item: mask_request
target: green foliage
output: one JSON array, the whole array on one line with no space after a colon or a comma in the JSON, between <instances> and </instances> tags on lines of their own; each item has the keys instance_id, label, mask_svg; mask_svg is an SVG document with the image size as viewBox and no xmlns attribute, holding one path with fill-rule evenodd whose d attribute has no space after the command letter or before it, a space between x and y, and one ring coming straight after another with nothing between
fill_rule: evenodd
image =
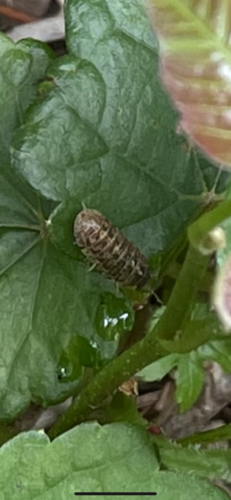
<instances>
[{"instance_id":1,"label":"green foliage","mask_svg":"<svg viewBox=\"0 0 231 500\"><path fill-rule=\"evenodd\" d=\"M222 426L208 431L204 431L200 433L196 433L192 436L191 436L177 440L181 445L186 446L194 444L200 444L204 446L211 444L218 442L216 441L230 440L231 436L231 424L226 424L228 425L222 425ZM221 450L220 454L222 457L223 451L223 450Z\"/></svg>"},{"instance_id":2,"label":"green foliage","mask_svg":"<svg viewBox=\"0 0 231 500\"><path fill-rule=\"evenodd\" d=\"M183 472L187 474L192 473L196 476L203 477L207 477L211 479L219 478L229 482L231 476L229 464L230 462L231 454L230 450L221 449L221 450L198 449L198 447L185 448L175 443L168 442L157 437L155 440L158 445L160 456L160 461L164 467L165 467L169 470L176 472Z\"/></svg>"},{"instance_id":3,"label":"green foliage","mask_svg":"<svg viewBox=\"0 0 231 500\"><path fill-rule=\"evenodd\" d=\"M160 359L159 359L150 365L149 365L139 372L137 375L146 381L151 381L160 380L168 373L177 365L179 359L179 355L174 353L172 353Z\"/></svg>"},{"instance_id":4,"label":"green foliage","mask_svg":"<svg viewBox=\"0 0 231 500\"><path fill-rule=\"evenodd\" d=\"M48 47L38 41L30 40L22 40L16 45L7 37L1 34L0 54L1 60L0 86L1 90L0 107L1 111L0 116L0 126L1 130L0 139L0 149L1 169L8 166L11 140L14 129L23 123L23 116L28 107L36 97L37 82L43 78L47 69L49 63L53 58L53 54Z\"/></svg>"},{"instance_id":5,"label":"green foliage","mask_svg":"<svg viewBox=\"0 0 231 500\"><path fill-rule=\"evenodd\" d=\"M191 351L189 354L181 355L178 363L177 380L176 399L180 406L182 412L188 410L198 398L202 389L204 380L204 371L201 363L198 357L198 353L195 351Z\"/></svg>"},{"instance_id":6,"label":"green foliage","mask_svg":"<svg viewBox=\"0 0 231 500\"><path fill-rule=\"evenodd\" d=\"M204 372L198 351L192 351L186 354L179 354L173 353L160 359L143 369L138 375L145 380L150 381L161 379L174 368L177 367L176 378L176 401L180 406L180 410L183 412L190 408L196 401L202 389L204 380Z\"/></svg>"},{"instance_id":7,"label":"green foliage","mask_svg":"<svg viewBox=\"0 0 231 500\"><path fill-rule=\"evenodd\" d=\"M1 475L0 497L45 499L73 495L75 491L155 491L166 500L176 497L184 500L186 488L188 499L199 497L221 500L227 496L200 478L194 478L183 473L214 477L216 469L220 477L231 480L225 462L229 455L207 454L178 447L179 461L173 466L173 448L164 448L158 443L164 471L160 471L157 456L144 428L145 423L136 410L134 401L115 391L120 384L153 360L158 360L140 373L147 379L160 379L173 368L177 368L177 400L183 412L197 400L204 378L202 362L209 359L216 361L226 370L230 369L231 341L221 336L222 331L215 317L194 294L200 287L208 261L190 247L184 262L187 227L213 198L214 202L225 191L227 175L219 171L178 133L178 114L169 101L159 74L159 48L140 0L68 0L65 6L67 54L57 60L45 44L31 40L25 40L15 44L4 35L0 35L0 284L1 303L0 326L0 422L12 420L26 408L30 401L44 405L61 401L71 394L80 394L64 417L66 428L94 410L100 421L118 423L104 427L94 424L80 426L51 443L44 434L32 432L18 436L3 447L0 457ZM91 271L79 248L73 244L73 221L83 206L100 211L132 241L149 260L155 279L167 277L163 284L163 295L174 299L157 310L151 328L144 340L137 335L135 345L116 359L121 337L134 331L134 307L145 303L146 293L120 290L116 284L95 270ZM181 281L187 288L177 289L178 277L167 280L171 262L178 269ZM91 375L96 375L87 387L81 390ZM8 438L15 433L10 426L6 429ZM137 426L117 424L125 420ZM211 470L206 464L207 456L211 462ZM110 404L106 405L108 396L113 396ZM1 444L5 440L1 426ZM170 322L177 326L172 332ZM200 459L203 466L198 474ZM194 280L187 278L188 270ZM209 224L215 223L212 214Z\"/></svg>"},{"instance_id":8,"label":"green foliage","mask_svg":"<svg viewBox=\"0 0 231 500\"><path fill-rule=\"evenodd\" d=\"M207 311L207 308L202 305L196 304L192 316L195 319L189 322L181 335L176 336L175 341L162 341L162 345L168 348L171 354L159 359L139 372L138 376L147 381L160 380L174 368L177 368L176 375L176 400L180 407L181 412L187 411L195 402L200 394L203 386L205 374L203 368L203 361L216 361L225 371L230 372L231 341L229 337L222 336L222 330L216 318L212 313Z\"/></svg>"},{"instance_id":9,"label":"green foliage","mask_svg":"<svg viewBox=\"0 0 231 500\"><path fill-rule=\"evenodd\" d=\"M115 354L118 343L118 333L102 332L98 325L103 324L105 313L105 296L110 298L114 309L127 314L129 321L123 327L131 328L133 315L130 304L109 280L95 272L88 273L81 254L73 244L72 224L83 202L89 207L98 209L116 224L148 257L174 243L189 220L202 204L207 193L216 186L219 192L225 183L217 178L217 172L208 162L193 150L188 151L186 141L176 133L177 116L167 99L158 76L158 46L150 30L147 18L137 2L112 5L102 0L100 4L80 1L69 1L66 8L67 40L69 54L55 61L45 45L32 41L23 41L16 45L5 37L1 37L2 73L0 108L2 120L0 139L1 150L0 273L1 304L4 311L0 319L1 352L0 393L0 419L12 418L26 406L30 400L45 404L63 399L77 386L87 365L97 369ZM91 17L94 16L95 30L91 33Z\"/></svg>"},{"instance_id":10,"label":"green foliage","mask_svg":"<svg viewBox=\"0 0 231 500\"><path fill-rule=\"evenodd\" d=\"M135 399L127 395L122 392L118 391L114 396L110 404L106 404L105 407L103 405L101 412L97 409L94 415L94 411L91 416L91 420L96 420L100 422L100 424L119 422L126 422L138 426L138 425L147 428L147 421L139 414L136 403Z\"/></svg>"},{"instance_id":11,"label":"green foliage","mask_svg":"<svg viewBox=\"0 0 231 500\"><path fill-rule=\"evenodd\" d=\"M209 484L205 480L179 473L160 471L157 457L148 435L145 431L128 425L117 424L101 427L97 424L83 424L50 443L48 439L43 433L31 432L22 434L3 446L0 458L1 475L0 482L0 499L9 498L16 500L21 496L26 500L37 497L43 500L50 500L56 498L73 498L75 492L91 492L102 493L101 498L106 499L103 493L112 492L132 492L136 493L149 492L156 492L158 497L162 497L166 500L174 498L185 499L185 489L187 489L187 500L193 500L196 496L213 500L225 500L227 497L225 493ZM122 494L121 498L125 500L126 496ZM80 495L81 500L85 498Z\"/></svg>"}]
</instances>

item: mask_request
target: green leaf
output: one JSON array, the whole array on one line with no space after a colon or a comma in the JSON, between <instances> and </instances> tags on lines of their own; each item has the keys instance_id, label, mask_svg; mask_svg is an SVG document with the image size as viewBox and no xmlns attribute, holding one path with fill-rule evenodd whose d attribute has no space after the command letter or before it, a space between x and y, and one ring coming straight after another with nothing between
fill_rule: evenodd
<instances>
[{"instance_id":1,"label":"green leaf","mask_svg":"<svg viewBox=\"0 0 231 500\"><path fill-rule=\"evenodd\" d=\"M211 338L212 327L215 331L215 327L217 327L217 323L213 316L211 317L208 316L206 319L200 320L190 321L185 327L183 331L179 331L175 337L173 341L167 341L161 340L161 345L171 352L182 353L186 353L196 349L207 341Z\"/></svg>"},{"instance_id":2,"label":"green leaf","mask_svg":"<svg viewBox=\"0 0 231 500\"><path fill-rule=\"evenodd\" d=\"M144 427L148 426L146 420L142 417L138 411L135 399L123 393L118 391L114 396L110 404L106 406L106 407L102 409L103 418L103 422L107 423L120 422L126 422L130 424L137 425Z\"/></svg>"},{"instance_id":3,"label":"green leaf","mask_svg":"<svg viewBox=\"0 0 231 500\"><path fill-rule=\"evenodd\" d=\"M217 4L210 0L205 2L178 0L151 0L149 12L153 21L153 25L158 34L162 51L162 73L165 84L182 116L180 126L203 150L219 163L225 164L230 166L231 162L230 134L230 78L231 60L230 31L231 33L229 2L222 0Z\"/></svg>"},{"instance_id":4,"label":"green leaf","mask_svg":"<svg viewBox=\"0 0 231 500\"><path fill-rule=\"evenodd\" d=\"M50 199L63 201L51 219L53 238L59 248L79 259L79 252L73 248L73 220L84 204L89 208L97 209L108 217L148 257L174 243L191 218L204 202L209 191L214 188L220 191L224 185L224 177L218 182L216 170L204 158L189 149L185 139L176 134L177 117L164 92L158 74L158 46L151 32L148 19L138 0L121 2L70 0L66 7L66 29L69 54L50 66L48 74L50 82L43 95L30 111L25 122L15 135L12 159L14 166L30 184Z\"/></svg>"},{"instance_id":5,"label":"green leaf","mask_svg":"<svg viewBox=\"0 0 231 500\"><path fill-rule=\"evenodd\" d=\"M131 327L133 320L133 312L127 301L114 285L102 277L91 273L86 273L85 267L58 250L51 244L48 232L48 218L55 205L40 196L11 170L9 162L9 148L12 135L15 129L23 120L23 114L35 97L38 80L42 79L50 61L50 51L40 42L24 40L15 46L11 40L1 35L0 42L1 65L0 86L0 120L5 123L0 128L0 184L1 188L0 205L0 287L1 301L0 332L1 351L0 358L0 420L12 419L32 401L44 405L64 399L79 382L85 367L99 368L104 362L114 356L119 340L119 334L108 340L102 338L102 330L97 334L96 315L100 323L102 302L106 302L109 294L111 307L123 314L123 305L127 320L123 324L125 330Z\"/></svg>"},{"instance_id":6,"label":"green leaf","mask_svg":"<svg viewBox=\"0 0 231 500\"><path fill-rule=\"evenodd\" d=\"M108 340L114 340L116 339L125 332L132 329L134 319L134 315L131 312L131 308L130 304L125 304L124 297L119 298L115 299L114 295L107 293L101 295L101 303L97 310L95 320L95 325L98 333L103 339Z\"/></svg>"},{"instance_id":7,"label":"green leaf","mask_svg":"<svg viewBox=\"0 0 231 500\"><path fill-rule=\"evenodd\" d=\"M215 443L219 441L231 440L231 424L227 424L229 425L223 425L220 427L206 431L193 434L192 436L186 437L178 440L178 444L179 443L184 446L187 446L191 444L200 444L204 446Z\"/></svg>"},{"instance_id":8,"label":"green leaf","mask_svg":"<svg viewBox=\"0 0 231 500\"><path fill-rule=\"evenodd\" d=\"M0 155L1 167L8 167L8 163L10 155L9 149L13 132L23 121L23 116L25 111L36 96L36 90L38 82L43 77L48 65L54 56L51 50L39 41L31 40L24 40L19 42L15 45L12 41L4 35L0 33L0 59L1 63L0 82L0 127L1 131L0 138Z\"/></svg>"},{"instance_id":9,"label":"green leaf","mask_svg":"<svg viewBox=\"0 0 231 500\"><path fill-rule=\"evenodd\" d=\"M149 365L140 371L137 375L146 381L151 381L160 380L167 374L177 365L179 357L179 355L174 353L175 354L170 354L160 359Z\"/></svg>"},{"instance_id":10,"label":"green leaf","mask_svg":"<svg viewBox=\"0 0 231 500\"><path fill-rule=\"evenodd\" d=\"M93 3L89 1L68 2L66 9L69 55L52 62L49 50L39 42L23 41L16 45L3 35L0 45L0 148L1 172L0 221L0 289L2 313L0 317L0 338L2 347L0 358L0 420L10 419L23 410L31 400L46 405L64 399L79 384L85 365L98 369L115 354L119 338L104 338L98 326L105 313L102 303L113 301L113 308L121 311L122 301L129 320L125 327L129 327L133 319L131 308L113 283L96 273L87 273L80 251L73 247L73 219L85 201L87 207L100 208L147 256L172 244L212 190L221 192L226 182L207 161L188 148L184 139L176 135L176 114L169 104L158 77L158 59L157 46L151 34L147 18L141 11L140 1L117 3L101 0ZM91 39L92 18L99 40ZM13 135L13 145L11 149L14 171L10 167L10 147ZM105 300L105 294L110 294L110 300Z\"/></svg>"},{"instance_id":11,"label":"green leaf","mask_svg":"<svg viewBox=\"0 0 231 500\"><path fill-rule=\"evenodd\" d=\"M197 350L193 350L185 354L179 354L184 349L190 351L190 349L195 342L200 340L200 327L202 334L202 339L206 340L209 334L211 336L217 329L217 323L212 316L211 321L199 320L190 322L186 328L186 336L182 335L182 340L171 341L162 342L163 345L170 350L174 347L178 352L174 352L162 358L141 370L137 375L147 381L161 380L167 374L175 367L177 367L176 388L176 402L180 405L180 409L183 413L193 406L199 396L203 386L204 378L203 362L210 360L219 363L224 370L230 372L231 343L231 339L211 340L200 346ZM197 323L199 327L196 335L196 339L190 339L189 333L191 336ZM201 326L204 325L204 332Z\"/></svg>"},{"instance_id":12,"label":"green leaf","mask_svg":"<svg viewBox=\"0 0 231 500\"><path fill-rule=\"evenodd\" d=\"M101 427L97 424L84 424L63 435L51 443L43 433L30 432L21 434L2 447L0 458L0 465L2 473L0 479L0 499L10 498L16 500L21 496L25 500L36 498L43 500L50 500L56 498L72 498L76 492L81 500L87 498L80 494L86 492L98 493L103 500L108 497L102 493L120 492L125 494L120 497L125 500L127 492L134 492L133 500L144 492L156 492L158 497L168 500L175 498L182 500L194 500L196 495L199 498L209 498L213 500L225 500L227 495L202 479L179 473L158 471L158 462L154 450L147 432L138 428L121 424L108 425Z\"/></svg>"},{"instance_id":13,"label":"green leaf","mask_svg":"<svg viewBox=\"0 0 231 500\"><path fill-rule=\"evenodd\" d=\"M155 438L156 442L158 443L161 463L169 470L176 472L180 472L185 474L189 473L198 476L207 477L211 479L218 478L230 482L231 475L230 468L230 464L231 454L230 450L201 450L192 448L184 448L175 443L167 442L161 442Z\"/></svg>"},{"instance_id":14,"label":"green leaf","mask_svg":"<svg viewBox=\"0 0 231 500\"><path fill-rule=\"evenodd\" d=\"M181 412L187 411L195 402L199 396L201 392L203 386L204 378L204 372L203 367L198 355L198 351L192 351L188 354L180 355L178 361L178 365L176 383L177 386L176 391L176 400L180 407Z\"/></svg>"},{"instance_id":15,"label":"green leaf","mask_svg":"<svg viewBox=\"0 0 231 500\"><path fill-rule=\"evenodd\" d=\"M104 279L86 272L83 265L77 263L54 248L50 242L36 237L33 231L10 232L2 235L1 242L0 260L6 261L6 253L9 260L1 270L0 288L2 313L0 320L0 330L2 338L0 382L1 419L12 417L22 410L32 400L44 404L57 401L69 394L80 378L83 372L82 366L90 366L97 367L114 355L118 344L118 339L109 342L103 340L95 328L95 318L101 303L101 293L106 294L106 290L113 294L113 286ZM15 244L16 254L11 256L9 250ZM72 344L78 340L75 350ZM115 302L122 299L114 297ZM62 380L58 377L61 372Z\"/></svg>"},{"instance_id":16,"label":"green leaf","mask_svg":"<svg viewBox=\"0 0 231 500\"><path fill-rule=\"evenodd\" d=\"M211 360L218 363L222 367L225 372L230 372L231 347L231 340L228 336L227 339L216 340L212 340L199 348L198 351L199 356L202 362L204 361Z\"/></svg>"}]
</instances>

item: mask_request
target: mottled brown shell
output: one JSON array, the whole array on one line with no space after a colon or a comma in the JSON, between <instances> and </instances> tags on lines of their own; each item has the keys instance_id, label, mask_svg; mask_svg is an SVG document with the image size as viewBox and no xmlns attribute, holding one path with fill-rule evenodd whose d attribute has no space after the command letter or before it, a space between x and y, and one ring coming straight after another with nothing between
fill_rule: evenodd
<instances>
[{"instance_id":1,"label":"mottled brown shell","mask_svg":"<svg viewBox=\"0 0 231 500\"><path fill-rule=\"evenodd\" d=\"M142 287L148 281L149 277L148 265L146 259L136 247L115 227L98 211L89 209L83 209L77 216L74 223L74 235L78 245L86 256L91 262L96 264L97 268L120 284L126 286L131 286Z\"/></svg>"}]
</instances>

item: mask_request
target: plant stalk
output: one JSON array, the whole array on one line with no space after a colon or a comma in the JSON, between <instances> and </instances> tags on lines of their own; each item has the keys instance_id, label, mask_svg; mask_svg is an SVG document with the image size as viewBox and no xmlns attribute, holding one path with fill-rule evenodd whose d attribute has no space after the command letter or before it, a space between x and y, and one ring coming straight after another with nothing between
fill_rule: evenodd
<instances>
[{"instance_id":1,"label":"plant stalk","mask_svg":"<svg viewBox=\"0 0 231 500\"><path fill-rule=\"evenodd\" d=\"M202 255L193 245L189 245L185 260L183 264L179 275L169 300L165 311L155 328L155 335L160 339L169 340L173 340L176 333L182 326L182 324L187 317L194 297L206 272L211 256Z\"/></svg>"},{"instance_id":2,"label":"plant stalk","mask_svg":"<svg viewBox=\"0 0 231 500\"><path fill-rule=\"evenodd\" d=\"M190 243L195 246L199 246L203 241L203 240L212 229L219 225L228 218L231 217L231 200L224 200L212 210L205 213L190 226L188 230L188 235Z\"/></svg>"},{"instance_id":3,"label":"plant stalk","mask_svg":"<svg viewBox=\"0 0 231 500\"><path fill-rule=\"evenodd\" d=\"M54 426L50 430L48 434L52 440L62 433L74 426L79 424L84 421L89 413L99 406L100 402L113 393L123 382L127 380L138 371L148 364L169 353L159 345L158 341L149 334L144 339L137 343L128 350L124 352L118 357L109 362L95 377L73 402L71 406L58 420Z\"/></svg>"},{"instance_id":4,"label":"plant stalk","mask_svg":"<svg viewBox=\"0 0 231 500\"><path fill-rule=\"evenodd\" d=\"M200 254L199 251L190 245L178 279L174 288L166 309L156 326L146 337L106 365L87 386L73 402L71 406L59 419L49 432L49 436L52 440L62 433L86 420L87 416L94 408L98 407L102 400L111 395L124 382L144 367L169 353L161 344L161 339L173 339L176 332L180 327L193 298L197 290L208 265L209 257Z\"/></svg>"}]
</instances>

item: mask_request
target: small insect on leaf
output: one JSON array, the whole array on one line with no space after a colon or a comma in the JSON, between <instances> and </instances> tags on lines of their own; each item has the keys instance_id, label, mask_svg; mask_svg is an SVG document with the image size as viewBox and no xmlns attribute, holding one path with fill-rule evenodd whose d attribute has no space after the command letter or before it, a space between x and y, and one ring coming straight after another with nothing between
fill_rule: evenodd
<instances>
[{"instance_id":1,"label":"small insect on leaf","mask_svg":"<svg viewBox=\"0 0 231 500\"><path fill-rule=\"evenodd\" d=\"M126 286L135 286L140 288L146 284L150 277L146 258L141 253L131 242L98 211L90 209L83 209L77 216L74 223L74 234L76 242L86 256L98 269L106 274L109 278L113 279L119 284Z\"/></svg>"}]
</instances>

